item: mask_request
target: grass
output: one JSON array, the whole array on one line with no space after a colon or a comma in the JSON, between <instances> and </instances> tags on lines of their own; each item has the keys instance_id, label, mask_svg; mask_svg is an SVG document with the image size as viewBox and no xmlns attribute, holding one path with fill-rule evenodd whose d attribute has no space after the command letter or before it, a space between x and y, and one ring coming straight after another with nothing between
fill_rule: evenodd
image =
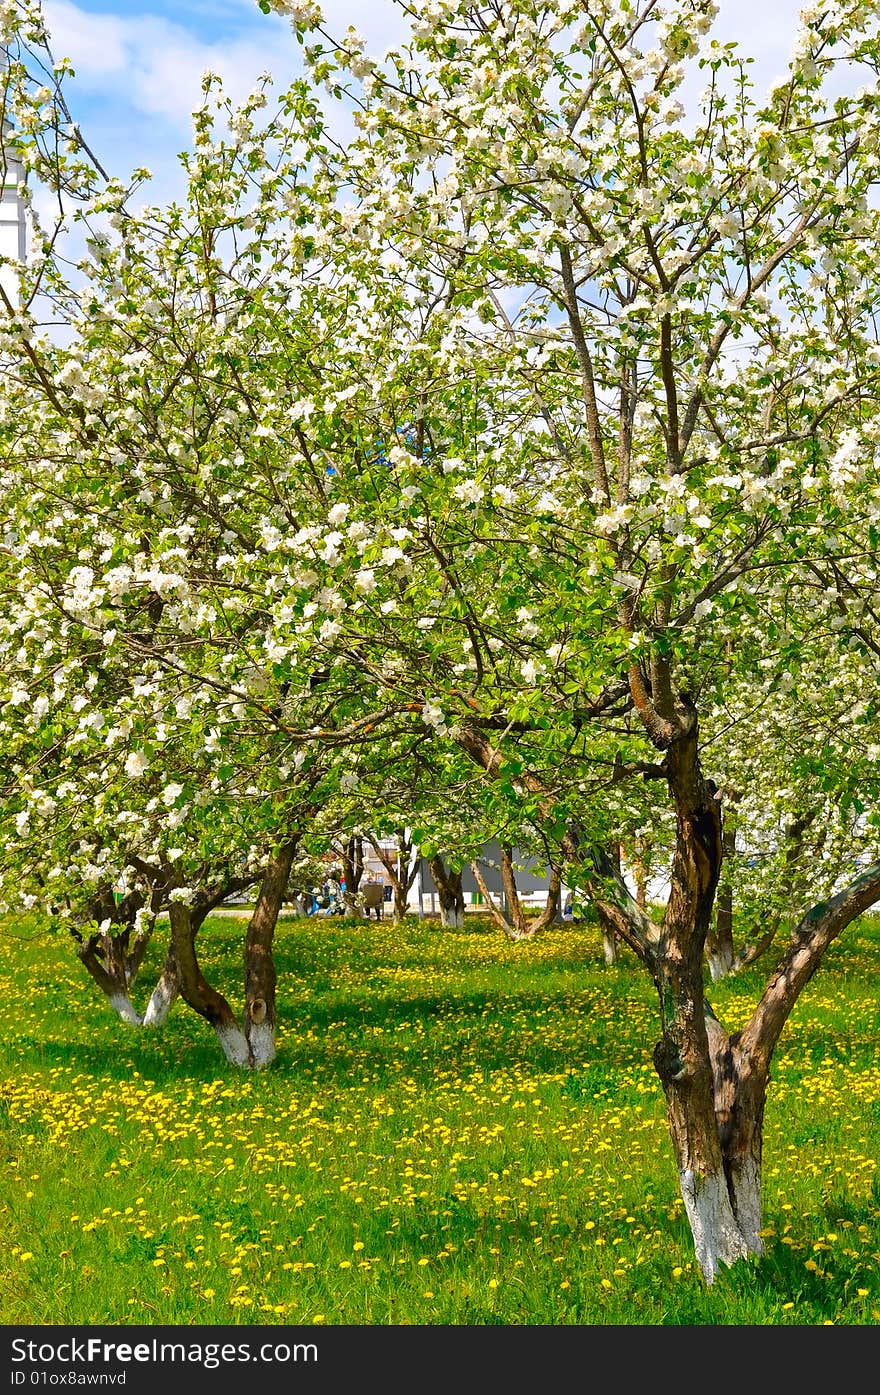
<instances>
[{"instance_id":1,"label":"grass","mask_svg":"<svg viewBox=\"0 0 880 1395\"><path fill-rule=\"evenodd\" d=\"M880 923L865 918L836 945L802 997L775 1059L765 1136L766 1256L702 1285L679 1198L661 1091L650 1060L658 1022L652 985L627 953L609 970L593 927L557 928L530 946L514 946L479 921L454 934L427 923L352 925L325 920L283 921L278 933L279 1059L269 1072L243 1076L225 1066L208 1026L181 1004L160 1032L133 1031L117 1021L60 938L21 921L0 924L0 984L5 1018L0 1060L3 1252L0 1256L0 1321L6 1324L872 1325L880 1321L880 1039L875 970ZM240 997L240 924L218 917L199 938L207 972L237 1002ZM710 991L714 1006L729 1028L746 1018L763 975L755 970ZM157 943L142 978L147 992L164 950Z\"/></svg>"}]
</instances>

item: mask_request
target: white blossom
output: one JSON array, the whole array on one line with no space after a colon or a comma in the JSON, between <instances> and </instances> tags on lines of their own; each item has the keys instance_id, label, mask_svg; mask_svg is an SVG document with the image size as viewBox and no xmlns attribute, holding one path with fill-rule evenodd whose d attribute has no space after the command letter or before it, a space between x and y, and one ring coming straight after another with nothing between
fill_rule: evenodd
<instances>
[{"instance_id":1,"label":"white blossom","mask_svg":"<svg viewBox=\"0 0 880 1395\"><path fill-rule=\"evenodd\" d=\"M127 757L124 766L125 773L131 777L136 778L140 777L148 768L149 762L143 751L131 751Z\"/></svg>"}]
</instances>

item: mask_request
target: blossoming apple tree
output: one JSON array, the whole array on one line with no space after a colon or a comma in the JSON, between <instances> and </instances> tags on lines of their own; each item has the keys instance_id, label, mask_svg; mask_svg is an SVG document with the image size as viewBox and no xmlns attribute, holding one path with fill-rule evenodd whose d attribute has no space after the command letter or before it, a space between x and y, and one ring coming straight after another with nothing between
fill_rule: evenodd
<instances>
[{"instance_id":1,"label":"blossoming apple tree","mask_svg":"<svg viewBox=\"0 0 880 1395\"><path fill-rule=\"evenodd\" d=\"M759 102L736 52L712 43L710 0L416 6L407 50L373 59L355 31L325 34L317 6L277 0L303 37L310 80L283 92L273 114L266 85L220 129L212 82L197 118L184 206L133 214L128 188L97 179L81 147L69 156L38 137L50 118L17 73L20 146L39 178L82 196L22 274L22 305L51 302L66 335L41 334L30 311L6 306L2 566L9 593L22 597L3 618L4 746L14 754L4 813L12 865L25 830L51 799L64 813L100 786L110 811L148 816L149 800L180 784L182 807L263 809L263 847L285 822L274 822L288 785L313 768L321 799L350 797L360 779L382 812L399 753L431 742L415 797L445 829L444 802L465 766L470 799L493 828L524 829L547 850L547 862L586 890L658 988L659 1037L654 1057L698 1263L708 1283L722 1266L760 1252L762 1143L771 1056L797 999L845 926L879 899L877 657L879 160L875 7L847 0L804 11L787 79ZM707 1002L704 957L733 809L741 844L776 849L783 884L785 828L836 823L833 859L795 853L800 884L791 926L746 1026L729 1034ZM663 921L642 909L607 850L659 830L671 843ZM316 97L354 104L358 135L335 142ZM57 251L68 215L89 249L70 278ZM198 819L173 830L198 848ZM757 888L776 917L783 891Z\"/></svg>"},{"instance_id":2,"label":"blossoming apple tree","mask_svg":"<svg viewBox=\"0 0 880 1395\"><path fill-rule=\"evenodd\" d=\"M705 766L727 730L780 825L789 799L842 802L876 856L877 704L853 698L852 679L864 691L877 659L877 298L878 44L875 7L847 1L804 9L788 76L759 104L736 53L711 42L711 2L469 5L434 0L416 8L410 48L377 61L354 30L332 40L313 5L278 4L308 36L307 54L316 80L349 88L363 135L351 167L356 198L339 215L346 236L368 248L391 234L402 289L423 329L417 345L425 402L415 421L419 450L398 449L399 484L431 494L405 553L427 556L435 577L429 635L459 636L461 657L445 675L435 662L421 716L452 737L486 774L558 831L561 850L657 983L663 1035L655 1051L685 1203L703 1275L760 1248L762 1124L772 1052L793 1005L835 936L880 895L880 867L813 867L816 902L799 920L745 1029L727 1034L705 1000L702 959L721 863L726 772ZM571 798L604 768L608 784L659 779L676 822L668 904L660 927L639 911L602 848L612 806L607 789L580 811ZM436 405L445 384L447 408L468 384L469 440L441 425ZM846 746L860 727L867 735L859 811ZM691 117L680 97L698 64L705 88ZM785 756L772 761L766 737L791 717ZM807 629L825 643L821 699ZM452 489L429 479L438 464Z\"/></svg>"}]
</instances>

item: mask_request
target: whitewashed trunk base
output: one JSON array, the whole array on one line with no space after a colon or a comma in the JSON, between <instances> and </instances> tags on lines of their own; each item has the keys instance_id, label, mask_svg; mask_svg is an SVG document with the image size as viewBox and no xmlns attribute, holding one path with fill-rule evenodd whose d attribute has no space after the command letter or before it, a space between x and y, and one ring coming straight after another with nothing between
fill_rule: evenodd
<instances>
[{"instance_id":1,"label":"whitewashed trunk base","mask_svg":"<svg viewBox=\"0 0 880 1395\"><path fill-rule=\"evenodd\" d=\"M617 945L614 936L606 932L603 935L603 949L604 961L606 965L611 966L617 964Z\"/></svg>"},{"instance_id":2,"label":"whitewashed trunk base","mask_svg":"<svg viewBox=\"0 0 880 1395\"><path fill-rule=\"evenodd\" d=\"M440 908L440 919L442 927L446 929L454 929L459 930L464 928L464 912L453 909Z\"/></svg>"},{"instance_id":3,"label":"whitewashed trunk base","mask_svg":"<svg viewBox=\"0 0 880 1395\"><path fill-rule=\"evenodd\" d=\"M218 1040L226 1058L230 1063L248 1069L251 1065L251 1055L248 1042L243 1031L236 1024L225 1024L215 1028Z\"/></svg>"},{"instance_id":4,"label":"whitewashed trunk base","mask_svg":"<svg viewBox=\"0 0 880 1395\"><path fill-rule=\"evenodd\" d=\"M689 1169L679 1173L681 1193L693 1237L697 1261L706 1284L711 1284L721 1265L729 1266L747 1257L749 1250L732 1209L724 1175L699 1178Z\"/></svg>"},{"instance_id":5,"label":"whitewashed trunk base","mask_svg":"<svg viewBox=\"0 0 880 1395\"><path fill-rule=\"evenodd\" d=\"M136 1026L142 1025L142 1019L135 1009L128 995L120 991L108 994L109 1002L122 1021L129 1025Z\"/></svg>"},{"instance_id":6,"label":"whitewashed trunk base","mask_svg":"<svg viewBox=\"0 0 880 1395\"><path fill-rule=\"evenodd\" d=\"M178 996L179 989L160 978L153 991L146 1009L143 1020L145 1026L161 1026L166 1020L171 1008Z\"/></svg>"},{"instance_id":7,"label":"whitewashed trunk base","mask_svg":"<svg viewBox=\"0 0 880 1395\"><path fill-rule=\"evenodd\" d=\"M762 1224L762 1190L760 1169L754 1159L750 1158L735 1170L732 1177L734 1201L739 1228L751 1254L759 1256L764 1253L764 1242L760 1233Z\"/></svg>"},{"instance_id":8,"label":"whitewashed trunk base","mask_svg":"<svg viewBox=\"0 0 880 1395\"><path fill-rule=\"evenodd\" d=\"M716 983L729 976L733 967L733 956L727 951L722 952L710 952L707 957L711 980Z\"/></svg>"},{"instance_id":9,"label":"whitewashed trunk base","mask_svg":"<svg viewBox=\"0 0 880 1395\"><path fill-rule=\"evenodd\" d=\"M276 1054L275 1035L274 1028L268 1023L251 1023L249 1035L250 1050L253 1068L259 1069L269 1065L274 1061Z\"/></svg>"}]
</instances>

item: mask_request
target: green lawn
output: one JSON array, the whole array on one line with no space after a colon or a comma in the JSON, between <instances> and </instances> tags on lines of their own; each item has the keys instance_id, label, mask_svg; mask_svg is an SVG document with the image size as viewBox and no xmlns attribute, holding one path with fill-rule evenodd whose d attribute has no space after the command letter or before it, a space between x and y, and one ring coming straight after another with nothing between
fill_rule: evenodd
<instances>
[{"instance_id":1,"label":"green lawn","mask_svg":"<svg viewBox=\"0 0 880 1395\"><path fill-rule=\"evenodd\" d=\"M73 957L66 940L17 921L0 924L2 1175L0 1318L4 1323L111 1324L876 1324L880 1318L880 1036L876 984L880 922L864 920L835 945L790 1022L774 1066L765 1138L766 1256L704 1287L696 1270L667 1135L662 1095L650 1061L658 1026L652 985L628 952L609 970L594 928L560 928L525 947L477 922L454 934L417 921L404 927L284 920L278 930L279 1059L267 1073L243 1076L225 1065L208 1026L180 1003L159 1032L136 1031L118 1022ZM199 937L206 971L240 1002L241 925L215 918ZM754 971L710 992L727 1026L744 1020L762 975ZM165 948L157 941L142 977L143 1003Z\"/></svg>"}]
</instances>

